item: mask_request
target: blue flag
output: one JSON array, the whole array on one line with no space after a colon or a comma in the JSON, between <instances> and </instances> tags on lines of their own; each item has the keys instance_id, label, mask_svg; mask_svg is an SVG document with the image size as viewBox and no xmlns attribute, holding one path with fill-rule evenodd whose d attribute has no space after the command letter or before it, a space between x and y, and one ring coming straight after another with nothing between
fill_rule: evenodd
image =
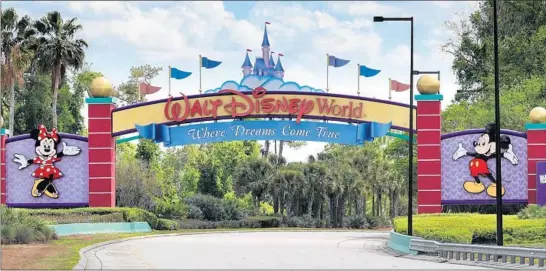
<instances>
[{"instance_id":1,"label":"blue flag","mask_svg":"<svg viewBox=\"0 0 546 271\"><path fill-rule=\"evenodd\" d=\"M217 61L211 60L206 57L202 57L201 60L201 66L207 69L211 69L216 67L222 63L221 61Z\"/></svg>"},{"instance_id":2,"label":"blue flag","mask_svg":"<svg viewBox=\"0 0 546 271\"><path fill-rule=\"evenodd\" d=\"M184 79L188 77L192 74L191 72L187 72L171 67L170 72L170 77L176 79Z\"/></svg>"},{"instance_id":3,"label":"blue flag","mask_svg":"<svg viewBox=\"0 0 546 271\"><path fill-rule=\"evenodd\" d=\"M372 77L376 75L380 72L380 70L372 69L367 67L363 65L360 66L360 72L359 70L360 76L368 77Z\"/></svg>"},{"instance_id":4,"label":"blue flag","mask_svg":"<svg viewBox=\"0 0 546 271\"><path fill-rule=\"evenodd\" d=\"M349 63L350 61L351 60L346 60L334 57L336 56L328 56L328 65L331 66L338 68L336 67L341 67Z\"/></svg>"}]
</instances>

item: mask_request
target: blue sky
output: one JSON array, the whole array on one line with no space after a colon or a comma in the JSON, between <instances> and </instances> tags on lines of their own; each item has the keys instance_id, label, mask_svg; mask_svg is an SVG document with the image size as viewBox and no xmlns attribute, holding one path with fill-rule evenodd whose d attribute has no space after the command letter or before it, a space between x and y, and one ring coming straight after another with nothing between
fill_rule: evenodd
<instances>
[{"instance_id":1,"label":"blue sky","mask_svg":"<svg viewBox=\"0 0 546 271\"><path fill-rule=\"evenodd\" d=\"M101 72L116 86L127 79L130 67L147 64L163 67L163 71L151 83L164 88L159 93L149 96L150 100L166 97L168 87L168 77L167 66L171 66L195 73L186 80L172 80L172 93L198 94L198 54L224 62L215 69L202 71L203 89L217 88L224 82L230 80L240 81L242 75L240 67L244 59L246 48L253 49L251 59L261 55L261 43L265 21L271 22L268 29L272 50L284 54L285 81L294 81L300 84L322 89L326 88L326 53L352 61L342 68L330 69L330 92L350 94L356 94L357 84L357 63L382 70L376 77L360 79L361 92L365 96L388 99L388 77L405 83L409 83L409 23L398 22L372 23L373 15L398 16L413 16L415 20L415 70L440 70L442 74L442 92L445 97L443 107L448 105L457 88L451 68L452 57L440 51L439 45L445 43L452 35L443 23L456 19L457 13L467 17L476 7L477 2L447 1L309 2L288 1L284 2L171 2L59 1L11 1L2 3L2 8L15 7L20 14L27 14L36 19L53 10L59 10L64 18L77 17L83 26L82 36L90 45L87 51L87 61L92 64L92 69ZM320 144L313 143L298 152L312 153L322 148ZM409 103L408 93L395 93L392 100ZM287 150L288 160L301 160L292 150Z\"/></svg>"}]
</instances>

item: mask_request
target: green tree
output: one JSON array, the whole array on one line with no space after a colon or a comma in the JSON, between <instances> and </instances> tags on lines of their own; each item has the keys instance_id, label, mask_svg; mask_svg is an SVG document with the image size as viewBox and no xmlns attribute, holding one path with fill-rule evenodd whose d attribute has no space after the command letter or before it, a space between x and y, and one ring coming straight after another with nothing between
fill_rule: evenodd
<instances>
[{"instance_id":1,"label":"green tree","mask_svg":"<svg viewBox=\"0 0 546 271\"><path fill-rule=\"evenodd\" d=\"M2 87L7 86L10 95L9 110L9 134L13 135L15 120L15 87L16 79L19 78L20 87L22 87L22 74L29 67L30 54L28 50L28 45L35 33L31 26L31 19L27 15L19 19L17 14L14 8L10 8L3 11L1 15L2 47L2 54L4 59L2 65L2 75L3 73ZM2 104L0 101L0 114L2 111ZM3 91L0 91L1 96ZM3 97L0 97L1 102Z\"/></svg>"},{"instance_id":2,"label":"green tree","mask_svg":"<svg viewBox=\"0 0 546 271\"><path fill-rule=\"evenodd\" d=\"M63 21L61 14L57 11L52 11L34 23L34 27L40 35L34 47L37 67L44 72L51 72L52 111L52 123L55 128L58 124L58 113L57 108L58 96L58 92L61 81L67 69L73 68L77 70L84 65L85 54L84 49L88 47L87 43L82 39L76 39L75 36L82 28L75 18Z\"/></svg>"},{"instance_id":3,"label":"green tree","mask_svg":"<svg viewBox=\"0 0 546 271\"><path fill-rule=\"evenodd\" d=\"M139 83L143 82L144 83L151 84L151 80L157 76L162 69L161 67L157 66L151 66L147 64L142 66L133 67L130 69L130 73L129 80L120 84L114 94L114 96L118 97L123 103L128 104L132 104L145 101L146 100L144 95L141 95L139 87Z\"/></svg>"}]
</instances>

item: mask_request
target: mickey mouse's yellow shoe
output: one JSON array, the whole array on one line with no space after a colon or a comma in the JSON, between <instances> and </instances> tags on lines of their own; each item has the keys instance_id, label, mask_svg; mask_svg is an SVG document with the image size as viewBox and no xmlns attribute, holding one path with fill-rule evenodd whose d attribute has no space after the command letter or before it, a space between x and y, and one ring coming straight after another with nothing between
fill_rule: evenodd
<instances>
[{"instance_id":1,"label":"mickey mouse's yellow shoe","mask_svg":"<svg viewBox=\"0 0 546 271\"><path fill-rule=\"evenodd\" d=\"M468 181L463 184L464 188L468 193L477 194L482 193L485 189L485 187L483 183L478 183L474 181Z\"/></svg>"},{"instance_id":2,"label":"mickey mouse's yellow shoe","mask_svg":"<svg viewBox=\"0 0 546 271\"><path fill-rule=\"evenodd\" d=\"M40 194L37 188L37 186L44 180L42 179L36 179L35 181L34 179L34 184L32 188L31 193L33 197L37 197L41 196L41 192Z\"/></svg>"},{"instance_id":3,"label":"mickey mouse's yellow shoe","mask_svg":"<svg viewBox=\"0 0 546 271\"><path fill-rule=\"evenodd\" d=\"M487 195L489 195L491 197L496 198L497 194L497 188L495 183L492 183L487 189ZM501 186L502 196L504 196L505 192L506 192L504 187Z\"/></svg>"}]
</instances>

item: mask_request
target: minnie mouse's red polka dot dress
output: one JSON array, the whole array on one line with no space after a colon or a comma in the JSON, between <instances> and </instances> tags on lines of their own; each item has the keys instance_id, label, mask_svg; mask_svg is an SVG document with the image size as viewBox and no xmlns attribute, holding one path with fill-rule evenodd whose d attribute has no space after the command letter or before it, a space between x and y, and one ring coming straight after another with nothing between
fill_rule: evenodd
<instances>
[{"instance_id":1,"label":"minnie mouse's red polka dot dress","mask_svg":"<svg viewBox=\"0 0 546 271\"><path fill-rule=\"evenodd\" d=\"M61 158L58 158L56 154L54 156L46 158L41 157L37 157L33 159L33 164L40 164L39 168L36 169L32 174L33 177L44 179L52 178L53 179L58 179L62 177L63 173L57 168L53 164L56 162L61 161ZM59 138L57 135L57 132L55 128L52 129L51 133L48 133L46 128L44 125L40 125L39 128L40 132L38 136L38 141L46 138L50 138L57 142L58 142Z\"/></svg>"},{"instance_id":2,"label":"minnie mouse's red polka dot dress","mask_svg":"<svg viewBox=\"0 0 546 271\"><path fill-rule=\"evenodd\" d=\"M38 157L34 158L33 163L36 164L41 164L32 174L33 177L42 178L47 178L58 179L62 177L63 173L57 168L52 164L59 161L61 161L61 158L57 158L56 156L53 157L49 158L46 160L44 160L40 157Z\"/></svg>"}]
</instances>

